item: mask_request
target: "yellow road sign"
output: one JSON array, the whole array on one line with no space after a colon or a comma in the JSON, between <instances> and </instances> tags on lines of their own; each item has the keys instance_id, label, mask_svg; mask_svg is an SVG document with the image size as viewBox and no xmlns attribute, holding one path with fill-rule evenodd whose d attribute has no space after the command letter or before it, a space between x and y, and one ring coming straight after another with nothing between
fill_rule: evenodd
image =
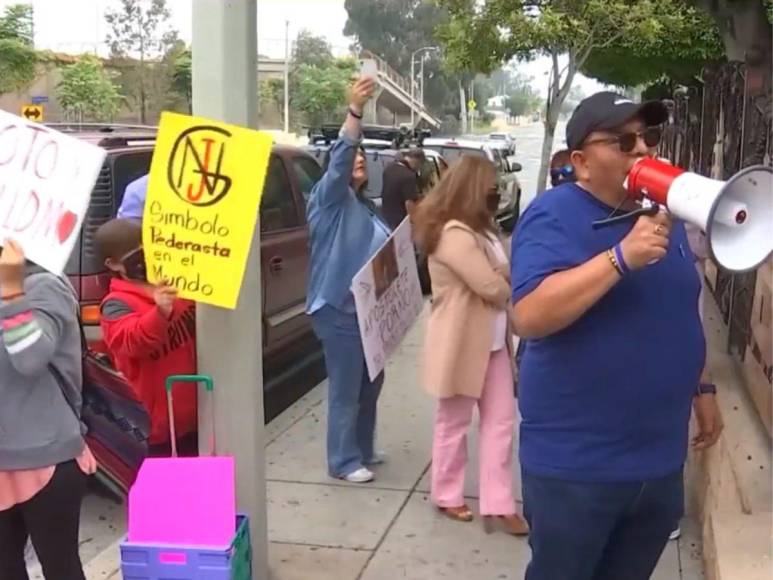
<instances>
[{"instance_id":1,"label":"yellow road sign","mask_svg":"<svg viewBox=\"0 0 773 580\"><path fill-rule=\"evenodd\" d=\"M470 100L468 103L468 109L470 110L474 110L477 108L477 104L475 100Z\"/></svg>"},{"instance_id":2,"label":"yellow road sign","mask_svg":"<svg viewBox=\"0 0 773 580\"><path fill-rule=\"evenodd\" d=\"M30 121L42 122L44 115L44 110L42 105L29 104L22 106L21 112L21 116Z\"/></svg>"}]
</instances>

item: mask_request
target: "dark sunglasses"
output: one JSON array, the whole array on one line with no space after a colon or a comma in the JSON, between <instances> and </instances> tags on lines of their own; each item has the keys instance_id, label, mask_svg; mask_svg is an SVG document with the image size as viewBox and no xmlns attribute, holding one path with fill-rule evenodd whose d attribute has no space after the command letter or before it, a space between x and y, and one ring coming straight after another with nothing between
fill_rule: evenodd
<instances>
[{"instance_id":1,"label":"dark sunglasses","mask_svg":"<svg viewBox=\"0 0 773 580\"><path fill-rule=\"evenodd\" d=\"M641 137L648 148L656 147L660 142L662 137L662 128L659 126L648 127L642 131L625 133L609 138L599 139L585 143L585 145L600 144L617 144L623 153L630 153L636 146L638 139Z\"/></svg>"},{"instance_id":2,"label":"dark sunglasses","mask_svg":"<svg viewBox=\"0 0 773 580\"><path fill-rule=\"evenodd\" d=\"M561 167L550 169L551 178L555 179L564 178L568 178L572 177L574 173L574 168L570 163Z\"/></svg>"}]
</instances>

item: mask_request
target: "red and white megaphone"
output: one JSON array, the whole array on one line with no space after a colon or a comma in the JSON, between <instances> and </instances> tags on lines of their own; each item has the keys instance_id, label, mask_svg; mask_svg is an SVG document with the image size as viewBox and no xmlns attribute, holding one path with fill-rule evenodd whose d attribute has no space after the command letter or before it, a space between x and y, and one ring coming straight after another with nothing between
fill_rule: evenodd
<instances>
[{"instance_id":1,"label":"red and white megaphone","mask_svg":"<svg viewBox=\"0 0 773 580\"><path fill-rule=\"evenodd\" d=\"M761 264L773 251L773 168L760 165L745 168L725 182L708 178L686 171L667 162L652 158L644 158L635 164L625 182L626 189L632 197L638 200L645 198L666 207L671 214L698 227L706 234L710 254L716 263L727 270L737 272L752 270Z\"/></svg>"}]
</instances>

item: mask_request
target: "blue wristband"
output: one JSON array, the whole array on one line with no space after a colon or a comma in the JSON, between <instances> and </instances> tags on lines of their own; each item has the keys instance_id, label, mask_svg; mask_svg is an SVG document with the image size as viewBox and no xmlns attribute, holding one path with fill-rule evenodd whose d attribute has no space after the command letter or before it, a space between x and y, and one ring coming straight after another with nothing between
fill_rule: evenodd
<instances>
[{"instance_id":1,"label":"blue wristband","mask_svg":"<svg viewBox=\"0 0 773 580\"><path fill-rule=\"evenodd\" d=\"M716 385L712 383L700 383L696 393L698 395L704 395L709 394L716 395L717 391Z\"/></svg>"},{"instance_id":2,"label":"blue wristband","mask_svg":"<svg viewBox=\"0 0 773 580\"><path fill-rule=\"evenodd\" d=\"M630 273L630 269L624 259L622 250L620 244L614 245L613 251L616 259L624 275Z\"/></svg>"}]
</instances>

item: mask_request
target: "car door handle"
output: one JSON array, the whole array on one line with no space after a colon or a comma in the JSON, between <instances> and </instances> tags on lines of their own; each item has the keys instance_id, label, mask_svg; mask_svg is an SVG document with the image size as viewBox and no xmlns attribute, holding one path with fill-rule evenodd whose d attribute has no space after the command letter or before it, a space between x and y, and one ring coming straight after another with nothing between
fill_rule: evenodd
<instances>
[{"instance_id":1,"label":"car door handle","mask_svg":"<svg viewBox=\"0 0 773 580\"><path fill-rule=\"evenodd\" d=\"M269 270L273 272L280 272L283 268L283 259L280 257L274 257L269 260Z\"/></svg>"}]
</instances>

